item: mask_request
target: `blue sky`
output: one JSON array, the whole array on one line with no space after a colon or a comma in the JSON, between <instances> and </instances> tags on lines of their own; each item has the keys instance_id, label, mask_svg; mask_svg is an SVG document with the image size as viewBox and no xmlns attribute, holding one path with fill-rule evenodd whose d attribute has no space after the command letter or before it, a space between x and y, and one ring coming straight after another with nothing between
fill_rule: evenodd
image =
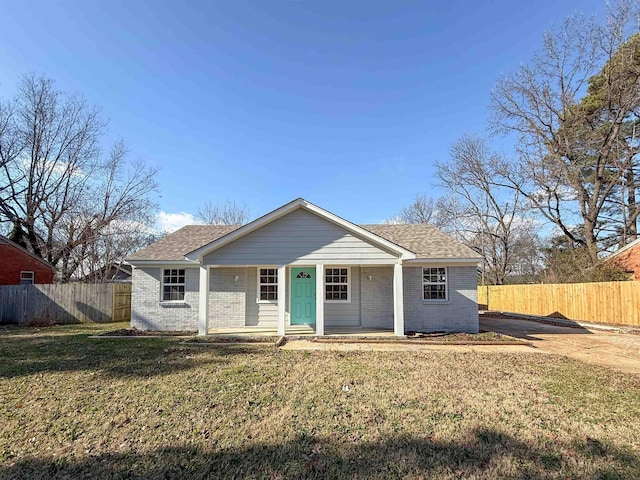
<instances>
[{"instance_id":1,"label":"blue sky","mask_svg":"<svg viewBox=\"0 0 640 480\"><path fill-rule=\"evenodd\" d=\"M484 133L489 115L489 92L501 73L513 71L540 46L543 32L568 15L579 12L603 16L605 2L586 0L512 2L428 1L174 1L56 1L0 0L0 97L12 96L20 75L33 71L55 79L60 90L83 93L109 120L107 143L123 138L134 156L159 167L160 206L165 224L185 222L206 201L217 203L232 200L245 203L255 217L300 196L356 223L376 223L393 216L418 193L439 196L433 163L447 159L450 145L465 132Z\"/></svg>"}]
</instances>

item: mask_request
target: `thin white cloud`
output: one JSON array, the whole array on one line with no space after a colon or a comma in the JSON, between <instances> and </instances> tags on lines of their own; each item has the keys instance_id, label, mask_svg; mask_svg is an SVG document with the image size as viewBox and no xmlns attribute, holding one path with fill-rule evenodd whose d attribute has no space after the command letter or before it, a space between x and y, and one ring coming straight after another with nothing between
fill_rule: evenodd
<instances>
[{"instance_id":1,"label":"thin white cloud","mask_svg":"<svg viewBox=\"0 0 640 480\"><path fill-rule=\"evenodd\" d=\"M192 225L198 223L192 214L185 212L170 213L170 212L161 211L158 215L157 220L158 230L169 233L173 232L186 225Z\"/></svg>"}]
</instances>

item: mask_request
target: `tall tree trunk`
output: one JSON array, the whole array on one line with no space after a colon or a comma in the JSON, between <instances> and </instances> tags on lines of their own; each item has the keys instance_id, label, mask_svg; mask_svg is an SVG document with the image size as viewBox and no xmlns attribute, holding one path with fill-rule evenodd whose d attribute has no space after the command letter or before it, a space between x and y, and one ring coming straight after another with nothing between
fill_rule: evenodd
<instances>
[{"instance_id":1,"label":"tall tree trunk","mask_svg":"<svg viewBox=\"0 0 640 480\"><path fill-rule=\"evenodd\" d=\"M636 198L636 183L633 168L630 168L626 170L627 218L627 223L625 226L626 243L629 243L637 239L637 233L638 235L637 227L639 208Z\"/></svg>"}]
</instances>

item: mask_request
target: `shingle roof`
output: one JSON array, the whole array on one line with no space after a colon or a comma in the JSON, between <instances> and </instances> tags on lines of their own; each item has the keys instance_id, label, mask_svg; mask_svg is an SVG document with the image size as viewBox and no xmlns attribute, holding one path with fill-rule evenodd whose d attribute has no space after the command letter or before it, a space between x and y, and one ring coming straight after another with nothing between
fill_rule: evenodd
<instances>
[{"instance_id":1,"label":"shingle roof","mask_svg":"<svg viewBox=\"0 0 640 480\"><path fill-rule=\"evenodd\" d=\"M225 235L240 227L238 226L212 225L188 225L172 233L165 236L149 246L130 255L126 260L184 260L185 255Z\"/></svg>"},{"instance_id":2,"label":"shingle roof","mask_svg":"<svg viewBox=\"0 0 640 480\"><path fill-rule=\"evenodd\" d=\"M480 256L476 252L458 242L435 227L427 224L382 224L380 225L359 225L364 229L415 253L420 258L476 258ZM131 261L142 260L146 261L159 260L169 261L176 260L184 260L185 255L235 230L239 226L201 225L188 225L166 236L149 246L131 255L126 259Z\"/></svg>"},{"instance_id":3,"label":"shingle roof","mask_svg":"<svg viewBox=\"0 0 640 480\"><path fill-rule=\"evenodd\" d=\"M371 224L359 226L398 245L415 253L418 258L479 258L479 254L470 248L460 243L434 226L427 224Z\"/></svg>"}]
</instances>

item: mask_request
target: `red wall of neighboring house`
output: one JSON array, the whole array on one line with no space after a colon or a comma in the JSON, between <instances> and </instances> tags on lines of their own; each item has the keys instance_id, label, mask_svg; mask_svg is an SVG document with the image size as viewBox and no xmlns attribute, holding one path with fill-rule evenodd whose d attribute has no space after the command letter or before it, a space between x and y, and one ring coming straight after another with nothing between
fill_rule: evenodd
<instances>
[{"instance_id":1,"label":"red wall of neighboring house","mask_svg":"<svg viewBox=\"0 0 640 480\"><path fill-rule=\"evenodd\" d=\"M0 285L11 285L20 284L20 275L22 271L32 271L35 275L34 283L53 283L53 272L51 268L36 259L18 248L8 244L0 244Z\"/></svg>"},{"instance_id":2,"label":"red wall of neighboring house","mask_svg":"<svg viewBox=\"0 0 640 480\"><path fill-rule=\"evenodd\" d=\"M617 264L623 267L628 272L633 273L635 279L640 281L640 245L636 245L630 249L621 253L615 260Z\"/></svg>"}]
</instances>

